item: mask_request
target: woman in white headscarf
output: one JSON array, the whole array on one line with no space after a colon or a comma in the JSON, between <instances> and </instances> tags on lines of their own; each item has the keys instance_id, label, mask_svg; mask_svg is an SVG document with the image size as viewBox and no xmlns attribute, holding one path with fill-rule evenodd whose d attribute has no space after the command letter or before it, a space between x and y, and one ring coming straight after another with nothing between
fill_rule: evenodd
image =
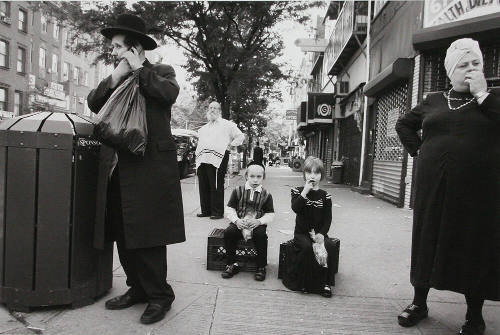
<instances>
[{"instance_id":1,"label":"woman in white headscarf","mask_svg":"<svg viewBox=\"0 0 500 335\"><path fill-rule=\"evenodd\" d=\"M469 38L453 41L446 53L445 66L452 88L442 93L429 94L422 103L398 120L396 129L403 145L412 157L418 156L417 161L410 279L415 291L414 301L398 317L399 324L406 327L415 325L428 315L427 296L430 288L454 291L465 295L467 306L466 321L458 334L476 335L485 333L485 323L481 314L484 300L500 300L500 90L488 90L483 70L483 57L477 42ZM422 138L417 134L422 129Z\"/></svg>"}]
</instances>

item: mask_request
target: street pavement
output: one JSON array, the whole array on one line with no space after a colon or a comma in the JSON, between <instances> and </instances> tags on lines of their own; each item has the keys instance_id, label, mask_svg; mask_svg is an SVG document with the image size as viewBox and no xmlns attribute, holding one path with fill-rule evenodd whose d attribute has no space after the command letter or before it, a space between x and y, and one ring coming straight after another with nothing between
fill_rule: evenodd
<instances>
[{"instance_id":1,"label":"street pavement","mask_svg":"<svg viewBox=\"0 0 500 335\"><path fill-rule=\"evenodd\" d=\"M294 215L290 208L290 187L302 185L302 174L285 167L269 167L264 185L273 195L276 214L275 221L269 225L268 277L264 282L254 281L252 273L241 273L229 280L221 279L220 272L206 270L207 235L214 228L224 228L229 221L195 217L199 210L199 201L195 176L182 180L183 198L187 238L187 242L168 247L168 279L176 294L176 300L163 321L149 326L138 323L146 304L136 305L126 310L110 311L104 308L104 301L126 291L124 274L115 251L114 278L113 287L108 294L90 306L74 309L62 307L41 308L29 313L9 312L5 307L0 307L0 334L143 334L147 335L160 334L188 335L263 334L303 335L308 334L399 334L454 335L463 323L466 308L463 296L451 292L431 290L429 297L430 317L413 328L400 328L395 317L412 299L412 288L409 281L412 211L398 208L373 196L356 193L345 187L324 182L323 188L332 194L333 210L333 223L329 234L341 240L339 272L336 277L333 297L329 299L316 295L291 292L277 279L279 244L292 238L294 226ZM500 335L500 303L487 302L484 311L488 335ZM241 172L227 179L226 202L233 186L245 182Z\"/></svg>"}]
</instances>

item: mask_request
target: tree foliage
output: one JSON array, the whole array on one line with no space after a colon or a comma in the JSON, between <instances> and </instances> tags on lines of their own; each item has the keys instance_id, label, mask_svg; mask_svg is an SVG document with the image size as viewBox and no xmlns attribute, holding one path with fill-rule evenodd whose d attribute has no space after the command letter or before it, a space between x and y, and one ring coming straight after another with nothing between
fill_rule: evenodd
<instances>
[{"instance_id":1,"label":"tree foliage","mask_svg":"<svg viewBox=\"0 0 500 335\"><path fill-rule=\"evenodd\" d=\"M123 13L133 13L142 17L151 29L151 34L164 43L174 43L185 51L188 60L185 66L193 81L201 102L213 98L221 104L223 117L235 121L251 136L260 136L267 120L263 115L271 99L281 100L281 95L274 85L279 81L288 77L274 60L280 55L283 48L281 37L273 28L279 23L287 20L303 23L307 22L308 18L304 11L308 8L318 6L322 2L270 1L240 1L182 2L158 1L127 3L128 2L94 2L90 5L84 2L60 2L57 9L52 8L52 13L77 30L75 52L98 52L98 59L111 63L110 46L99 33L102 28L113 25L117 16Z\"/></svg>"}]
</instances>

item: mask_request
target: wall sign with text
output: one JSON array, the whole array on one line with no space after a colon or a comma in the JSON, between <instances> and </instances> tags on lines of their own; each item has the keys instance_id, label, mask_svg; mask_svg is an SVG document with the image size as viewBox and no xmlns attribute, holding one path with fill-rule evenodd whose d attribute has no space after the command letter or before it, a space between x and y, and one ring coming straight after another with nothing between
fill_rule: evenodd
<instances>
[{"instance_id":1,"label":"wall sign with text","mask_svg":"<svg viewBox=\"0 0 500 335\"><path fill-rule=\"evenodd\" d=\"M500 12L500 0L425 0L424 13L424 28L441 25L452 22L459 21L494 13L496 12Z\"/></svg>"}]
</instances>

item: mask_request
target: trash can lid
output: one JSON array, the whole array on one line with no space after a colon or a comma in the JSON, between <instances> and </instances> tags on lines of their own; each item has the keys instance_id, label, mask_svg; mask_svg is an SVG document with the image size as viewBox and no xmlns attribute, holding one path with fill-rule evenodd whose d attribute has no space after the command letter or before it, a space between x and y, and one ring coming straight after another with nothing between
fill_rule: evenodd
<instances>
[{"instance_id":1,"label":"trash can lid","mask_svg":"<svg viewBox=\"0 0 500 335\"><path fill-rule=\"evenodd\" d=\"M94 122L89 118L84 116L73 114L57 112L34 112L34 113L23 115L6 120L0 123L0 130L24 131L29 132L56 133L78 135L93 135Z\"/></svg>"}]
</instances>

